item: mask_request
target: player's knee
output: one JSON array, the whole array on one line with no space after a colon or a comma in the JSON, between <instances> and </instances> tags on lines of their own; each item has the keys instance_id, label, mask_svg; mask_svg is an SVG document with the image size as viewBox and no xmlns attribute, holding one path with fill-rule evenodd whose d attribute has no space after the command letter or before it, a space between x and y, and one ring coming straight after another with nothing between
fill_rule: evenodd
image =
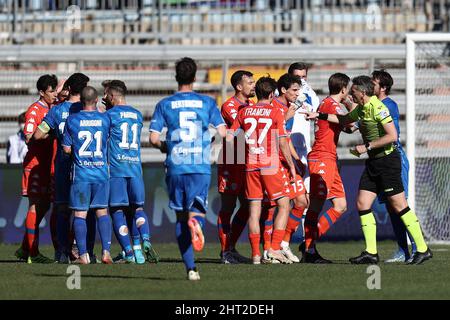
<instances>
[{"instance_id":1,"label":"player's knee","mask_svg":"<svg viewBox=\"0 0 450 320\"><path fill-rule=\"evenodd\" d=\"M361 201L358 200L357 203L357 209L358 211L362 211L370 209L370 205L369 207L365 202Z\"/></svg>"},{"instance_id":2,"label":"player's knee","mask_svg":"<svg viewBox=\"0 0 450 320\"><path fill-rule=\"evenodd\" d=\"M334 210L338 212L338 213L342 215L344 213L347 211L347 205L346 201L341 201L343 202L336 203L334 206Z\"/></svg>"},{"instance_id":3,"label":"player's knee","mask_svg":"<svg viewBox=\"0 0 450 320\"><path fill-rule=\"evenodd\" d=\"M126 225L122 225L119 229L119 234L122 236L127 236L128 234L128 229Z\"/></svg>"},{"instance_id":4,"label":"player's knee","mask_svg":"<svg viewBox=\"0 0 450 320\"><path fill-rule=\"evenodd\" d=\"M307 208L308 206L308 201L306 197L304 196L299 197L295 198L294 203L296 207L303 208Z\"/></svg>"},{"instance_id":5,"label":"player's knee","mask_svg":"<svg viewBox=\"0 0 450 320\"><path fill-rule=\"evenodd\" d=\"M146 220L144 217L140 217L136 219L136 226L139 228L143 225L145 224Z\"/></svg>"}]
</instances>

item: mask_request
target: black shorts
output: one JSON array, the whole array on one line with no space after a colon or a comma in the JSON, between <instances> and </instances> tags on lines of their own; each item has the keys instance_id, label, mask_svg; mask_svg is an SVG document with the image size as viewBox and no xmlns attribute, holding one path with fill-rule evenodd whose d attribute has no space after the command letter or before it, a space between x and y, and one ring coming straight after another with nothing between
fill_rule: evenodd
<instances>
[{"instance_id":1,"label":"black shorts","mask_svg":"<svg viewBox=\"0 0 450 320\"><path fill-rule=\"evenodd\" d=\"M395 150L390 154L380 158L366 160L366 164L365 169L360 179L359 190L366 190L378 194L384 192L386 196L392 196L400 193L404 191L401 175L401 159L397 150Z\"/></svg>"}]
</instances>

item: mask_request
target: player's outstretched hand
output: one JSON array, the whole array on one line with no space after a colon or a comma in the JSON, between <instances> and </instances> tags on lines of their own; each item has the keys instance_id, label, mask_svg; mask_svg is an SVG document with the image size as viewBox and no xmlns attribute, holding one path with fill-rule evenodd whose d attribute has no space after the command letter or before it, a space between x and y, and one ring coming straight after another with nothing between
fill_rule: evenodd
<instances>
[{"instance_id":1,"label":"player's outstretched hand","mask_svg":"<svg viewBox=\"0 0 450 320\"><path fill-rule=\"evenodd\" d=\"M303 114L305 115L305 119L308 120L313 120L318 118L319 114L320 113L314 112L304 112L300 111L299 113Z\"/></svg>"}]
</instances>

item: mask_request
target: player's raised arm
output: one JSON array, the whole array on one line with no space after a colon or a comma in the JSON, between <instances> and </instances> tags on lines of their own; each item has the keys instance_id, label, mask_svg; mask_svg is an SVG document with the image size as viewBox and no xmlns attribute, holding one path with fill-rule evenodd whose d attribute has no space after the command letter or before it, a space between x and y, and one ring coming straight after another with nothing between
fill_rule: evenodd
<instances>
[{"instance_id":1,"label":"player's raised arm","mask_svg":"<svg viewBox=\"0 0 450 320\"><path fill-rule=\"evenodd\" d=\"M345 115L333 114L324 113L318 112L299 112L305 114L306 119L309 120L319 119L322 120L326 120L332 123L334 123L344 125L355 121L353 113L358 110L356 108L355 110Z\"/></svg>"}]
</instances>

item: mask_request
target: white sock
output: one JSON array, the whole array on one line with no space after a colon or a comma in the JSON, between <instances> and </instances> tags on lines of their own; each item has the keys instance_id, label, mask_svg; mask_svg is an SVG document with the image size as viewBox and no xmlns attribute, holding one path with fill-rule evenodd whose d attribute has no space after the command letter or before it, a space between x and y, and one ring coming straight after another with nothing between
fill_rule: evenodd
<instances>
[{"instance_id":1,"label":"white sock","mask_svg":"<svg viewBox=\"0 0 450 320\"><path fill-rule=\"evenodd\" d=\"M283 241L281 243L281 248L284 248L289 247L289 242Z\"/></svg>"}]
</instances>

